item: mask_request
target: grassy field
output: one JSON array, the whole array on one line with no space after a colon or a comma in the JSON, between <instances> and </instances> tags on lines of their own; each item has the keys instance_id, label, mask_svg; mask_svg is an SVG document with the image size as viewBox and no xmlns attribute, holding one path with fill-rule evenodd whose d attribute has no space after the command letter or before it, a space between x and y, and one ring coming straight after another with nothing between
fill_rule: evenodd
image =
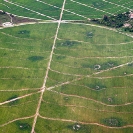
<instances>
[{"instance_id":1,"label":"grassy field","mask_svg":"<svg viewBox=\"0 0 133 133\"><path fill-rule=\"evenodd\" d=\"M132 0L118 0L120 1L110 0L106 1L92 0L87 1L85 0L34 0L7 0L9 1L0 0L0 10L17 16L18 17L22 16L29 21L20 21L13 27L1 27L0 32L0 116L0 133L74 133L131 133L133 130L133 89L133 38L132 34L120 30L102 26L91 22L85 23L81 23L88 19L97 18L101 18L105 15L113 15L132 10ZM0 17L0 23L11 21L10 15L1 16Z\"/></svg>"},{"instance_id":2,"label":"grassy field","mask_svg":"<svg viewBox=\"0 0 133 133\"><path fill-rule=\"evenodd\" d=\"M1 127L0 132L13 132L11 133L20 132L30 132L31 128L27 130L27 129L24 124L25 129L19 130L21 129L17 123L17 118L23 126L23 122L18 118L28 117L31 116L33 117L35 113L36 107L38 103L40 93L39 92L43 82L43 80L47 66L48 61L50 52L51 51L52 43L57 24L37 24L33 25L30 25L22 26L6 29L1 29L0 34L1 38L0 49L0 74L1 72L0 79L0 102L3 103L7 101L11 100L15 98L20 98L20 99L1 105L0 109L1 115L0 114L1 121L0 123ZM11 124L12 125L7 128L3 129L2 126L3 124L9 122L9 124L13 120L15 120L15 126ZM51 28L51 34L50 32L46 32L46 30L50 30ZM46 38L43 37L45 36ZM26 96L29 95L28 97Z\"/></svg>"}]
</instances>

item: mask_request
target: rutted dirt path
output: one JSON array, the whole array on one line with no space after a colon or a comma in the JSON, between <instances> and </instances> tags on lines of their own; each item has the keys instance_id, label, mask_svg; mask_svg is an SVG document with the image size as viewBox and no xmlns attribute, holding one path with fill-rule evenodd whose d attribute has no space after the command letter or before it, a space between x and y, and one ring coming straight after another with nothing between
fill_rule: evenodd
<instances>
[{"instance_id":1,"label":"rutted dirt path","mask_svg":"<svg viewBox=\"0 0 133 133\"><path fill-rule=\"evenodd\" d=\"M52 86L48 88L45 89L50 90L51 90L57 87L58 87L69 84L75 81L81 80L83 78L76 78L76 79L69 81L64 82L56 85L54 86Z\"/></svg>"},{"instance_id":2,"label":"rutted dirt path","mask_svg":"<svg viewBox=\"0 0 133 133\"><path fill-rule=\"evenodd\" d=\"M42 89L42 90L39 101L38 100L38 105L36 111L35 118L34 116L34 121L32 127L31 133L34 133L35 128L37 120L39 113L40 108L42 99L43 97L44 91L45 93L47 78L48 78L48 74L50 69L52 59L54 51L57 38L59 30L61 23L62 18L64 9L66 2L66 0L64 0L61 11L60 16L58 23L58 25L55 36L53 46L52 45L52 50L50 56L50 57L47 68L46 73L43 84Z\"/></svg>"},{"instance_id":3,"label":"rutted dirt path","mask_svg":"<svg viewBox=\"0 0 133 133\"><path fill-rule=\"evenodd\" d=\"M121 58L129 58L133 57L133 56L88 56L84 57L86 56L82 57L75 57L77 56L73 57L75 56L71 56L60 54L55 54L54 52L54 55L59 56L63 56L71 58L80 59L94 58L99 58L97 59L101 58L105 58L109 59L112 58L110 59Z\"/></svg>"},{"instance_id":4,"label":"rutted dirt path","mask_svg":"<svg viewBox=\"0 0 133 133\"><path fill-rule=\"evenodd\" d=\"M94 111L99 112L111 113L124 114L133 114L133 112L125 112L113 111L103 110L97 109L93 109L88 106L87 108L87 106L83 106L71 104L58 104L59 106L70 107L79 108L83 108ZM44 100L41 101L48 104L54 104L53 102L49 102ZM57 104L55 104L55 105L56 105Z\"/></svg>"},{"instance_id":5,"label":"rutted dirt path","mask_svg":"<svg viewBox=\"0 0 133 133\"><path fill-rule=\"evenodd\" d=\"M133 125L128 125L120 127L112 127L106 126L102 124L97 123L93 123L89 122L91 123L87 122L83 122L74 120L70 120L57 118L52 118L41 116L39 113L39 117L46 120L59 121L65 122L69 122L81 124L86 125L93 125L100 126L105 128L116 129L121 129L131 127L133 127Z\"/></svg>"},{"instance_id":6,"label":"rutted dirt path","mask_svg":"<svg viewBox=\"0 0 133 133\"><path fill-rule=\"evenodd\" d=\"M99 43L94 45L124 45L128 44L133 43L133 41L129 41L131 42L125 42L113 44L101 44ZM82 43L90 44L90 42L86 42L81 40L73 40L69 39L69 41L73 41L77 42ZM64 38L56 38L59 40L67 40ZM59 49L58 47L57 49ZM71 49L70 48L70 50L71 50Z\"/></svg>"},{"instance_id":7,"label":"rutted dirt path","mask_svg":"<svg viewBox=\"0 0 133 133\"><path fill-rule=\"evenodd\" d=\"M50 91L64 96L70 97L74 97L83 99L92 101L96 103L110 107L114 107L125 106L133 104L133 102L130 102L122 104L116 105L114 104L110 105L112 104L107 104L100 101L98 101L94 99L81 96L77 95L74 95L62 93L57 91L49 90Z\"/></svg>"},{"instance_id":8,"label":"rutted dirt path","mask_svg":"<svg viewBox=\"0 0 133 133\"><path fill-rule=\"evenodd\" d=\"M5 50L12 51L16 51L26 53L24 52L35 53L42 53L51 52L49 51L40 52L32 51L27 51L15 49L6 48L2 47L0 47L0 49Z\"/></svg>"},{"instance_id":9,"label":"rutted dirt path","mask_svg":"<svg viewBox=\"0 0 133 133\"><path fill-rule=\"evenodd\" d=\"M66 21L63 23L67 23L79 25L79 24L82 25L87 25L85 26L89 25L88 26L96 27L100 28L105 29L116 32L127 36L133 38L133 35L131 34L122 32L117 30L113 28L111 28L104 26L97 25L93 24L81 23L74 23L71 21Z\"/></svg>"},{"instance_id":10,"label":"rutted dirt path","mask_svg":"<svg viewBox=\"0 0 133 133\"><path fill-rule=\"evenodd\" d=\"M31 93L18 97L4 102L0 103L0 105L2 105L15 101L23 98L28 97L35 94L42 92L40 91L32 93Z\"/></svg>"},{"instance_id":11,"label":"rutted dirt path","mask_svg":"<svg viewBox=\"0 0 133 133\"><path fill-rule=\"evenodd\" d=\"M1 125L0 126L1 127L3 127L9 124L19 120L24 120L29 119L34 117L34 115L32 116L24 117L15 119Z\"/></svg>"},{"instance_id":12,"label":"rutted dirt path","mask_svg":"<svg viewBox=\"0 0 133 133\"><path fill-rule=\"evenodd\" d=\"M40 90L40 88L36 88L30 89L31 88L27 88L25 89L13 90L0 90L0 92L15 92L24 91L31 90L35 91L36 90Z\"/></svg>"},{"instance_id":13,"label":"rutted dirt path","mask_svg":"<svg viewBox=\"0 0 133 133\"><path fill-rule=\"evenodd\" d=\"M122 66L127 66L129 64L133 63L133 61L130 61L132 62L128 62L117 66L104 70L100 70L102 71L94 73L91 75L95 75L105 72L119 68L124 67Z\"/></svg>"}]
</instances>

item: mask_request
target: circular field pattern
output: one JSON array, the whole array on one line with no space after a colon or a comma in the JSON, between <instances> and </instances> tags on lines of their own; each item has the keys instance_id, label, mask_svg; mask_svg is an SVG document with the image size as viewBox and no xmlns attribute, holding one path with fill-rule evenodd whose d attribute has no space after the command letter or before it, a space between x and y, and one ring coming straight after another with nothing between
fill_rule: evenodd
<instances>
[{"instance_id":1,"label":"circular field pattern","mask_svg":"<svg viewBox=\"0 0 133 133\"><path fill-rule=\"evenodd\" d=\"M76 133L131 133L133 130L133 76L133 36L132 32L123 31L122 28L113 28L95 23L89 20L96 19L101 19L106 16L112 16L133 10L133 1L119 0L62 0L0 0L0 133ZM10 25L3 27L2 24L8 22Z\"/></svg>"}]
</instances>

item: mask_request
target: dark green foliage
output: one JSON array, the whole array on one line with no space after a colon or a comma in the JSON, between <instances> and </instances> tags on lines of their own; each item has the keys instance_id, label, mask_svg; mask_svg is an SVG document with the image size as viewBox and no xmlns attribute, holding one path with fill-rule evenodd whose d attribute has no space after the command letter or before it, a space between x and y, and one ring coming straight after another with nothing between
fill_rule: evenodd
<instances>
[{"instance_id":1,"label":"dark green foliage","mask_svg":"<svg viewBox=\"0 0 133 133\"><path fill-rule=\"evenodd\" d=\"M0 26L2 26L2 23L9 22L10 22L10 19L9 15L5 14L7 13L3 11L4 12L0 11Z\"/></svg>"},{"instance_id":2,"label":"dark green foliage","mask_svg":"<svg viewBox=\"0 0 133 133\"><path fill-rule=\"evenodd\" d=\"M106 97L102 98L102 102L106 103L110 105L118 104L116 103L118 102L117 99L114 97L110 97L105 95L105 96Z\"/></svg>"},{"instance_id":3,"label":"dark green foliage","mask_svg":"<svg viewBox=\"0 0 133 133\"><path fill-rule=\"evenodd\" d=\"M93 84L89 84L88 87L95 90L101 90L106 88L106 86L100 83L97 83Z\"/></svg>"},{"instance_id":4,"label":"dark green foliage","mask_svg":"<svg viewBox=\"0 0 133 133\"><path fill-rule=\"evenodd\" d=\"M29 60L33 62L43 60L45 58L41 56L32 56L28 58Z\"/></svg>"},{"instance_id":5,"label":"dark green foliage","mask_svg":"<svg viewBox=\"0 0 133 133\"><path fill-rule=\"evenodd\" d=\"M26 130L30 131L31 130L31 126L27 123L23 123L19 121L17 121L16 124L20 130Z\"/></svg>"},{"instance_id":6,"label":"dark green foliage","mask_svg":"<svg viewBox=\"0 0 133 133\"><path fill-rule=\"evenodd\" d=\"M107 15L104 15L103 20L105 21L109 21L109 19Z\"/></svg>"},{"instance_id":7,"label":"dark green foliage","mask_svg":"<svg viewBox=\"0 0 133 133\"><path fill-rule=\"evenodd\" d=\"M4 12L1 11L0 10L0 15L2 15L7 14L3 11Z\"/></svg>"},{"instance_id":8,"label":"dark green foliage","mask_svg":"<svg viewBox=\"0 0 133 133\"><path fill-rule=\"evenodd\" d=\"M67 89L67 85L63 85L62 87L61 85L61 90Z\"/></svg>"},{"instance_id":9,"label":"dark green foliage","mask_svg":"<svg viewBox=\"0 0 133 133\"><path fill-rule=\"evenodd\" d=\"M83 125L76 123L75 124L69 125L66 127L72 130L73 131L81 133L91 133L91 128L90 127L86 125Z\"/></svg>"},{"instance_id":10,"label":"dark green foliage","mask_svg":"<svg viewBox=\"0 0 133 133\"><path fill-rule=\"evenodd\" d=\"M19 34L30 34L30 31L24 30L22 30L17 33Z\"/></svg>"},{"instance_id":11,"label":"dark green foliage","mask_svg":"<svg viewBox=\"0 0 133 133\"><path fill-rule=\"evenodd\" d=\"M123 119L112 117L111 118L107 118L103 120L102 119L103 124L104 124L111 127L120 127L124 125L126 123L121 120Z\"/></svg>"},{"instance_id":12,"label":"dark green foliage","mask_svg":"<svg viewBox=\"0 0 133 133\"><path fill-rule=\"evenodd\" d=\"M23 37L30 37L30 31L26 30L22 30L18 32L18 36L19 35Z\"/></svg>"},{"instance_id":13,"label":"dark green foliage","mask_svg":"<svg viewBox=\"0 0 133 133\"><path fill-rule=\"evenodd\" d=\"M73 41L71 41L67 40L59 45L64 46L70 47L76 44L79 44L77 42Z\"/></svg>"},{"instance_id":14,"label":"dark green foliage","mask_svg":"<svg viewBox=\"0 0 133 133\"><path fill-rule=\"evenodd\" d=\"M105 6L105 3L100 1L95 1L97 2L93 2L92 5L96 8L101 8Z\"/></svg>"},{"instance_id":15,"label":"dark green foliage","mask_svg":"<svg viewBox=\"0 0 133 133\"><path fill-rule=\"evenodd\" d=\"M77 20L79 21L73 20L75 21L71 21L69 22L76 23L90 23L90 21L88 20ZM80 24L79 26L81 26Z\"/></svg>"},{"instance_id":16,"label":"dark green foliage","mask_svg":"<svg viewBox=\"0 0 133 133\"><path fill-rule=\"evenodd\" d=\"M87 37L93 38L91 37L93 37L93 33L92 32L88 32L86 33Z\"/></svg>"},{"instance_id":17,"label":"dark green foliage","mask_svg":"<svg viewBox=\"0 0 133 133\"><path fill-rule=\"evenodd\" d=\"M92 21L99 24L103 24L103 25L115 28L119 28L122 27L128 20L129 25L131 20L129 16L130 12L127 12L125 13L118 14L114 16L110 16L104 15L102 19L92 19ZM128 31L133 32L133 29L131 24L131 27L127 27L126 26L125 31Z\"/></svg>"},{"instance_id":18,"label":"dark green foliage","mask_svg":"<svg viewBox=\"0 0 133 133\"><path fill-rule=\"evenodd\" d=\"M117 62L112 61L105 63L101 64L101 68L99 69L103 69L101 70L111 68L118 65Z\"/></svg>"},{"instance_id":19,"label":"dark green foliage","mask_svg":"<svg viewBox=\"0 0 133 133\"><path fill-rule=\"evenodd\" d=\"M132 27L127 27L123 29L126 31L133 32L133 25L130 26Z\"/></svg>"},{"instance_id":20,"label":"dark green foliage","mask_svg":"<svg viewBox=\"0 0 133 133\"><path fill-rule=\"evenodd\" d=\"M17 104L19 100L16 100L9 103L10 107L12 105L16 105ZM15 95L11 97L6 101L14 100L12 99L14 99L18 97L19 96Z\"/></svg>"},{"instance_id":21,"label":"dark green foliage","mask_svg":"<svg viewBox=\"0 0 133 133\"><path fill-rule=\"evenodd\" d=\"M102 64L95 64L95 65L87 63L85 64L86 63L82 64L83 69L84 68L90 68L96 70L103 70L111 68L118 65L118 63L114 61L108 61L110 62L106 62Z\"/></svg>"},{"instance_id":22,"label":"dark green foliage","mask_svg":"<svg viewBox=\"0 0 133 133\"><path fill-rule=\"evenodd\" d=\"M98 65L94 65L94 69L97 70L104 70L114 67L118 65L117 62L109 61L111 62L106 62L102 64Z\"/></svg>"},{"instance_id":23,"label":"dark green foliage","mask_svg":"<svg viewBox=\"0 0 133 133\"><path fill-rule=\"evenodd\" d=\"M91 64L82 64L82 67L85 68L89 68L97 70L98 70L102 67L98 67L101 65L94 65L94 66Z\"/></svg>"},{"instance_id":24,"label":"dark green foliage","mask_svg":"<svg viewBox=\"0 0 133 133\"><path fill-rule=\"evenodd\" d=\"M61 60L67 57L63 56L57 56L56 58L57 60Z\"/></svg>"},{"instance_id":25,"label":"dark green foliage","mask_svg":"<svg viewBox=\"0 0 133 133\"><path fill-rule=\"evenodd\" d=\"M66 103L69 99L69 97L64 97L65 98L63 98L65 102L66 100Z\"/></svg>"},{"instance_id":26,"label":"dark green foliage","mask_svg":"<svg viewBox=\"0 0 133 133\"><path fill-rule=\"evenodd\" d=\"M133 63L129 63L128 66L133 67Z\"/></svg>"}]
</instances>

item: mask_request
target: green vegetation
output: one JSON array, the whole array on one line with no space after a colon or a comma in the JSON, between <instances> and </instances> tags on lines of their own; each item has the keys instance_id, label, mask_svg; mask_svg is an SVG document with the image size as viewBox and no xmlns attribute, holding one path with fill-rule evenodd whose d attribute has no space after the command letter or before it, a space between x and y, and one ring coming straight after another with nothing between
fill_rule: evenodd
<instances>
[{"instance_id":1,"label":"green vegetation","mask_svg":"<svg viewBox=\"0 0 133 133\"><path fill-rule=\"evenodd\" d=\"M127 13L122 13L115 16L109 16L105 15L104 14L103 19L97 20L99 19L94 20L96 19L93 20L92 18L92 21L97 22L97 23L112 27L119 28L125 25L123 24L127 22L125 21L129 21L130 19L130 15L129 17L130 12L125 12Z\"/></svg>"},{"instance_id":2,"label":"green vegetation","mask_svg":"<svg viewBox=\"0 0 133 133\"><path fill-rule=\"evenodd\" d=\"M12 105L14 105L18 103L18 100L16 100L9 103L10 107ZM17 98L19 96L15 95L11 97L6 101L9 101Z\"/></svg>"},{"instance_id":3,"label":"green vegetation","mask_svg":"<svg viewBox=\"0 0 133 133\"><path fill-rule=\"evenodd\" d=\"M1 12L0 10L0 26L2 26L2 23L6 22L10 22L10 18L5 12Z\"/></svg>"},{"instance_id":4,"label":"green vegetation","mask_svg":"<svg viewBox=\"0 0 133 133\"><path fill-rule=\"evenodd\" d=\"M79 43L75 41L71 41L67 40L65 42L57 44L61 46L71 47L78 44Z\"/></svg>"},{"instance_id":5,"label":"green vegetation","mask_svg":"<svg viewBox=\"0 0 133 133\"><path fill-rule=\"evenodd\" d=\"M24 23L29 22L39 22L37 20L25 18L16 16L13 15L4 11L0 11L0 25L1 27L3 23L8 22L12 22L14 24ZM2 5L1 3L0 7Z\"/></svg>"},{"instance_id":6,"label":"green vegetation","mask_svg":"<svg viewBox=\"0 0 133 133\"><path fill-rule=\"evenodd\" d=\"M91 21L96 23L111 27L119 28L124 27L122 28L126 31L133 32L133 25L132 18L130 18L130 14L132 13L129 12L125 12L127 13L123 13L111 16L104 15L102 19L92 19Z\"/></svg>"},{"instance_id":7,"label":"green vegetation","mask_svg":"<svg viewBox=\"0 0 133 133\"><path fill-rule=\"evenodd\" d=\"M0 32L0 133L30 133L33 127L31 126L35 124L35 133L131 133L133 129L133 97L133 70L133 40L132 33L128 31L132 30L132 20L129 16L132 9L133 2L124 0L117 1L115 0L104 1L94 0L67 0L64 6L64 11L62 6L63 2L62 0L39 0L35 1L31 0L26 1L24 0L10 0L6 1L0 0L0 9L4 11L0 13L0 24L11 21L15 24L14 27L1 27ZM130 27L122 27L126 24L130 24ZM62 17L61 21L58 20Z\"/></svg>"},{"instance_id":8,"label":"green vegetation","mask_svg":"<svg viewBox=\"0 0 133 133\"><path fill-rule=\"evenodd\" d=\"M33 119L28 119L26 120L22 120L16 121L12 123L7 125L0 128L0 132L9 132L10 131L12 133L18 133L16 132L23 133L29 133L31 131L31 127ZM20 130L20 126L22 126L19 124L23 124L25 128L22 130L22 127Z\"/></svg>"},{"instance_id":9,"label":"green vegetation","mask_svg":"<svg viewBox=\"0 0 133 133\"><path fill-rule=\"evenodd\" d=\"M105 125L113 127L119 127L123 126L124 123L123 123L121 119L117 118L108 118L102 121L106 124Z\"/></svg>"},{"instance_id":10,"label":"green vegetation","mask_svg":"<svg viewBox=\"0 0 133 133\"><path fill-rule=\"evenodd\" d=\"M116 127L128 125L128 123L132 124L131 115L126 113L127 111L132 112L130 107L123 104L132 102L132 92L131 88L132 84L132 76L127 77L123 75L133 74L131 68L130 70L131 63L119 68L115 69L115 67L120 66L128 62L132 62L132 51L130 51L132 46L132 38L129 37L110 30L101 28L97 26L93 26L77 24L62 24L58 37L59 39L56 44L56 48L54 53L53 60L51 65L51 69L56 71L50 71L49 76L47 83L47 88L64 82L70 81L70 84L66 85L62 85L61 87L57 87L52 90L58 91L58 94L49 92L48 95L45 91L44 100L42 104L40 114L47 117L51 118L55 118L68 119L84 122L93 123L99 123L107 126ZM71 47L63 47L63 44L68 40L77 43ZM89 32L93 33L93 37L87 36ZM130 131L131 130L126 128L126 130L119 130L122 132ZM71 82L72 81L77 78L82 78L78 81ZM118 132L114 129L110 131L107 132ZM99 131L97 126L96 132L101 132L105 130ZM73 79L69 79L70 75L74 76ZM83 100L90 101L87 103ZM115 106L109 106L114 104ZM45 111L49 109L49 112ZM91 131L95 130L91 128ZM80 128L79 130L76 132L80 132ZM124 58L120 57L127 56ZM122 105L118 107L117 105ZM62 31L66 31L65 33ZM125 45L122 44L125 43Z\"/></svg>"},{"instance_id":11,"label":"green vegetation","mask_svg":"<svg viewBox=\"0 0 133 133\"><path fill-rule=\"evenodd\" d=\"M24 37L30 37L30 31L24 30L22 30L17 33Z\"/></svg>"},{"instance_id":12,"label":"green vegetation","mask_svg":"<svg viewBox=\"0 0 133 133\"><path fill-rule=\"evenodd\" d=\"M12 3L9 3L2 0L0 0L1 3L2 1L2 4L0 4L0 9L4 11L5 12L10 12L12 14L33 18L44 20L51 20L51 18L55 19L59 19L60 9L58 9L62 6L62 2L61 0L59 1L52 1L46 0L45 2L59 6L59 8L55 8L48 5L41 2L35 1L34 2L31 0L26 1L20 0L19 1L17 0L12 1Z\"/></svg>"},{"instance_id":13,"label":"green vegetation","mask_svg":"<svg viewBox=\"0 0 133 133\"><path fill-rule=\"evenodd\" d=\"M49 133L52 132L59 133L57 132L69 133L67 132L72 133L87 133L89 132L94 133L92 132L99 133L104 133L109 132L113 133L111 132L116 133L126 133L124 132L128 133L132 132L132 128L120 129L116 129L108 128L110 129L102 127L95 125L96 126L90 125L84 125L80 124L81 127L80 130L76 131L71 128L77 123L63 122L57 121L47 120L39 118L37 122L37 126L38 124L36 131L36 132L40 131L41 132L45 132Z\"/></svg>"},{"instance_id":14,"label":"green vegetation","mask_svg":"<svg viewBox=\"0 0 133 133\"><path fill-rule=\"evenodd\" d=\"M46 24L45 26L42 24L36 24L34 25L29 25L11 28L9 29L3 29L0 34L2 38L1 39L2 43L0 44L1 58L0 57L1 66L0 73L1 71L0 82L0 89L7 89L11 88L14 89L35 88L40 88L43 81L43 79L47 65L47 63L49 56L53 40L47 39L49 40L43 41L43 37L45 36L48 38L52 38L50 37L54 35L54 32L56 28L56 24ZM46 28L50 28L54 31L50 33L47 33L44 31L48 29Z\"/></svg>"},{"instance_id":15,"label":"green vegetation","mask_svg":"<svg viewBox=\"0 0 133 133\"><path fill-rule=\"evenodd\" d=\"M74 124L66 126L71 129L73 132L82 133L91 133L91 131L90 127L89 127L85 125L81 125L77 123Z\"/></svg>"},{"instance_id":16,"label":"green vegetation","mask_svg":"<svg viewBox=\"0 0 133 133\"><path fill-rule=\"evenodd\" d=\"M41 56L30 56L32 57L27 58L32 61L32 62L42 60L45 58Z\"/></svg>"},{"instance_id":17,"label":"green vegetation","mask_svg":"<svg viewBox=\"0 0 133 133\"><path fill-rule=\"evenodd\" d=\"M23 123L19 121L17 121L16 124L20 130L28 130L30 133L31 129L31 126L27 123Z\"/></svg>"}]
</instances>

